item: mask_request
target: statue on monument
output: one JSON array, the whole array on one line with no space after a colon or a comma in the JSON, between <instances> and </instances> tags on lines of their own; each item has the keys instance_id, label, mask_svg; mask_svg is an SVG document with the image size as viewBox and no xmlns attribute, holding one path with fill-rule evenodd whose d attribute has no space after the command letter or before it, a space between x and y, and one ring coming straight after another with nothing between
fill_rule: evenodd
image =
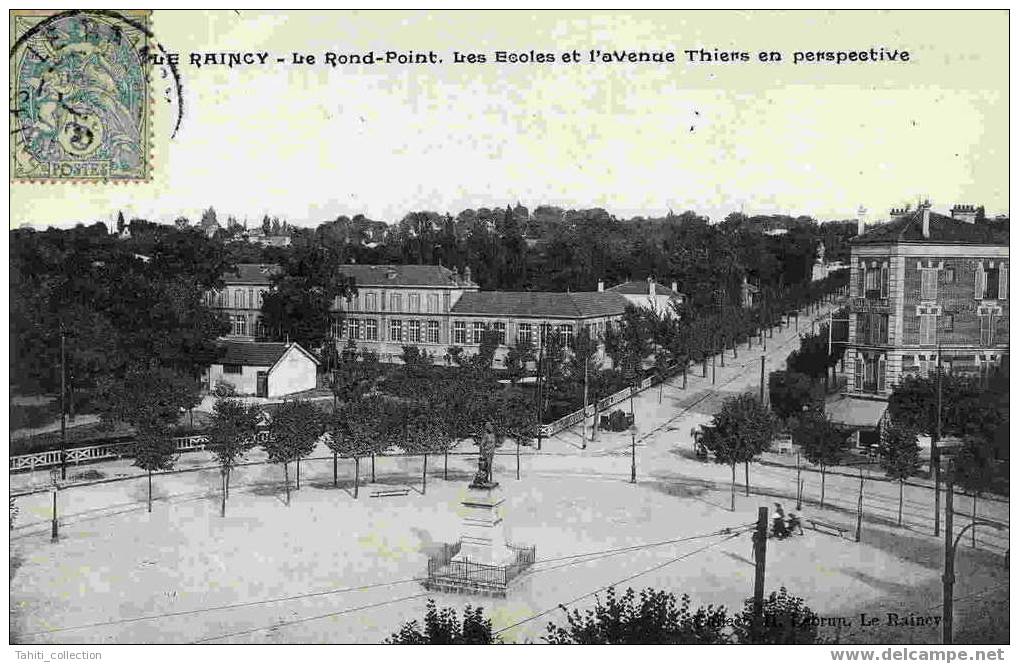
<instances>
[{"instance_id":1,"label":"statue on monument","mask_svg":"<svg viewBox=\"0 0 1019 664\"><path fill-rule=\"evenodd\" d=\"M499 483L492 480L494 453L497 445L493 425L490 421L485 424L484 431L478 441L479 448L478 469L471 483L469 488L490 489L497 487Z\"/></svg>"}]
</instances>

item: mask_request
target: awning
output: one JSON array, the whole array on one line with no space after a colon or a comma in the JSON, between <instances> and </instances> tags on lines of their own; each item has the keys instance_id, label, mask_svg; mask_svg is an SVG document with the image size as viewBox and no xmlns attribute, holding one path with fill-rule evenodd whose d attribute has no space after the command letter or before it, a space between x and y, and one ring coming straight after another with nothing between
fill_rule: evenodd
<instances>
[{"instance_id":1,"label":"awning","mask_svg":"<svg viewBox=\"0 0 1019 664\"><path fill-rule=\"evenodd\" d=\"M876 428L883 416L888 406L887 401L872 400L849 397L844 397L826 404L826 412L834 423L854 428Z\"/></svg>"}]
</instances>

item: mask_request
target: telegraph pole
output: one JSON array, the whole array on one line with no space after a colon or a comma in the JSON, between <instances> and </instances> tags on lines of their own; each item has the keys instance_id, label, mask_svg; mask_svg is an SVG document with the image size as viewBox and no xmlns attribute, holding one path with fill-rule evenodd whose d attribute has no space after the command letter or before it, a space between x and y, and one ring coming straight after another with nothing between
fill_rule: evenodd
<instances>
[{"instance_id":1,"label":"telegraph pole","mask_svg":"<svg viewBox=\"0 0 1019 664\"><path fill-rule=\"evenodd\" d=\"M66 480L66 452L67 448L66 429L66 366L65 337L61 326L60 344L61 382L60 404L61 418L61 467L60 471L62 480ZM56 528L54 520L54 534Z\"/></svg>"},{"instance_id":2,"label":"telegraph pole","mask_svg":"<svg viewBox=\"0 0 1019 664\"><path fill-rule=\"evenodd\" d=\"M765 400L764 394L765 380L765 356L763 353L761 356L760 383L759 398L761 403L763 404Z\"/></svg>"},{"instance_id":3,"label":"telegraph pole","mask_svg":"<svg viewBox=\"0 0 1019 664\"><path fill-rule=\"evenodd\" d=\"M953 500L954 488L952 483L951 472L946 479L945 510L945 539L943 585L943 617L942 621L943 633L943 644L950 646L953 642L953 590L955 578L954 571L954 549L952 540L953 530Z\"/></svg>"},{"instance_id":4,"label":"telegraph pole","mask_svg":"<svg viewBox=\"0 0 1019 664\"><path fill-rule=\"evenodd\" d=\"M860 479L858 499L857 510L857 520L855 538L855 542L860 542L862 529L863 505L864 473L862 465L860 467Z\"/></svg>"},{"instance_id":5,"label":"telegraph pole","mask_svg":"<svg viewBox=\"0 0 1019 664\"><path fill-rule=\"evenodd\" d=\"M583 404L582 449L586 449L588 440L587 427L587 422L588 390L588 362L586 356L584 359L584 381Z\"/></svg>"},{"instance_id":6,"label":"telegraph pole","mask_svg":"<svg viewBox=\"0 0 1019 664\"><path fill-rule=\"evenodd\" d=\"M932 441L931 458L935 483L934 491L935 495L935 526L934 535L938 536L940 532L940 500L941 496L940 485L940 456L939 445L941 437L942 385L942 374L940 344L937 355L937 386L936 409L936 424L935 435Z\"/></svg>"},{"instance_id":7,"label":"telegraph pole","mask_svg":"<svg viewBox=\"0 0 1019 664\"><path fill-rule=\"evenodd\" d=\"M759 507L758 518L754 535L754 554L755 570L753 603L754 629L755 633L762 627L765 577L768 507Z\"/></svg>"}]
</instances>

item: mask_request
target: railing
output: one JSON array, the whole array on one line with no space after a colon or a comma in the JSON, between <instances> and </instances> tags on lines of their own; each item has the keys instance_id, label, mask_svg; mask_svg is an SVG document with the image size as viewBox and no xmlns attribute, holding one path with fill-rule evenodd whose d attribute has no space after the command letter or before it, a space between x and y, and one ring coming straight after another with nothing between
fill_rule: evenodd
<instances>
[{"instance_id":1,"label":"railing","mask_svg":"<svg viewBox=\"0 0 1019 664\"><path fill-rule=\"evenodd\" d=\"M59 466L63 463L78 465L106 459L119 459L132 456L133 442L113 443L62 450L51 450L23 455L11 456L9 467L10 472L48 468ZM205 449L207 438L203 435L174 438L177 453L200 451Z\"/></svg>"},{"instance_id":2,"label":"railing","mask_svg":"<svg viewBox=\"0 0 1019 664\"><path fill-rule=\"evenodd\" d=\"M461 541L450 545L445 543L441 552L428 558L428 581L437 581L462 587L483 587L505 589L512 580L534 564L536 555L536 546L529 546L506 545L515 553L513 561L507 565L494 565L476 562L468 559L458 560L452 559L461 551Z\"/></svg>"}]
</instances>

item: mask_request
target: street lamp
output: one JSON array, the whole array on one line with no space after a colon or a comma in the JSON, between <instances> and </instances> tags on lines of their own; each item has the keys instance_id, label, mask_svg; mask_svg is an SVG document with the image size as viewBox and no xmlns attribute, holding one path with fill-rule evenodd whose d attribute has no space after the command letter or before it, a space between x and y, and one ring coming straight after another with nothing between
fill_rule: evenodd
<instances>
[{"instance_id":1,"label":"street lamp","mask_svg":"<svg viewBox=\"0 0 1019 664\"><path fill-rule=\"evenodd\" d=\"M52 485L52 503L53 507L52 511L51 532L51 542L58 542L58 524L57 501L58 491L60 487L59 483L60 481L62 472L58 469L53 469L50 473Z\"/></svg>"},{"instance_id":2,"label":"street lamp","mask_svg":"<svg viewBox=\"0 0 1019 664\"><path fill-rule=\"evenodd\" d=\"M953 540L953 504L954 488L952 484L950 473L945 473L949 476L946 485L945 508L945 543L943 585L943 616L942 620L943 634L943 644L950 646L953 642L953 596L955 577L954 566L957 547L962 537L968 530L977 526L987 526L999 531L1005 529L1002 525L992 521L980 519L973 521L962 528Z\"/></svg>"}]
</instances>

